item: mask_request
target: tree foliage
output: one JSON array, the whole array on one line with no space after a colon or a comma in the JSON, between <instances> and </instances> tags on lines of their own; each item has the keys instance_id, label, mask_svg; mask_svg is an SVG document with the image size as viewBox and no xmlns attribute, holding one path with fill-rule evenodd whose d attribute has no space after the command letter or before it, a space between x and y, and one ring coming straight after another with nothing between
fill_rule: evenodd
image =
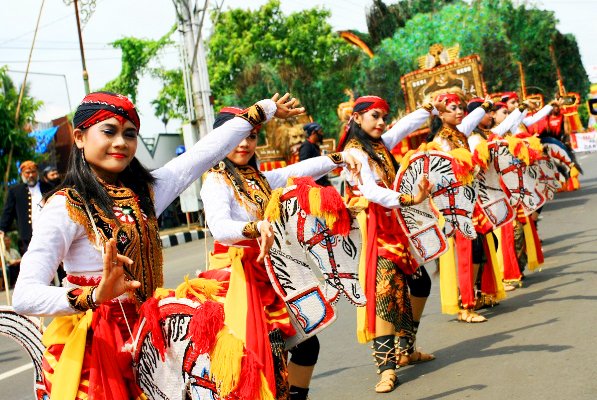
<instances>
[{"instance_id":1,"label":"tree foliage","mask_svg":"<svg viewBox=\"0 0 597 400\"><path fill-rule=\"evenodd\" d=\"M168 121L174 119L185 120L187 113L185 92L182 69L172 69L168 70L161 68L157 68L153 70L152 75L161 81L163 86L158 93L157 98L150 102L154 108L154 112L157 117L161 119L167 129Z\"/></svg>"},{"instance_id":2,"label":"tree foliage","mask_svg":"<svg viewBox=\"0 0 597 400\"><path fill-rule=\"evenodd\" d=\"M549 99L556 93L556 73L549 51L549 45L553 42L567 90L586 93L588 89L588 80L581 63L576 40L570 35L561 35L556 28L556 20L553 13L524 5L515 6L511 0L498 0L490 2L476 0L470 5L458 0L441 2L425 1L402 1L386 8L390 14L395 16L400 6L408 11L400 15L409 16L403 26L396 29L392 37L385 38L374 51L376 56L367 62L358 84L362 90L384 96L394 105L404 107L404 95L400 86L400 76L417 69L416 58L426 53L431 44L440 43L449 46L459 43L461 47L460 55L479 54L483 63L484 75L488 91L493 92L520 89L520 79L516 62L522 62L529 92L539 92ZM416 4L417 11L432 8L434 12L420 13L409 13ZM400 27L405 17L396 21Z\"/></svg>"},{"instance_id":3,"label":"tree foliage","mask_svg":"<svg viewBox=\"0 0 597 400\"><path fill-rule=\"evenodd\" d=\"M224 105L249 105L276 92L290 91L307 108L307 112L324 125L327 132L337 132L338 121L335 110L339 103L346 100L344 89L352 86L356 78L358 64L362 56L358 49L351 47L334 33L327 20L330 14L326 9L314 8L286 15L281 12L279 0L271 0L256 11L233 9L220 14L214 31L209 41L208 66L212 88L217 107Z\"/></svg>"},{"instance_id":4,"label":"tree foliage","mask_svg":"<svg viewBox=\"0 0 597 400\"><path fill-rule=\"evenodd\" d=\"M20 89L14 83L8 75L6 67L0 68L0 168L3 178L6 178L5 171L10 167L9 173L0 190L0 203L4 198L4 194L7 187L7 183L18 178L18 172L15 167L16 163L30 159L35 160L35 139L29 136L30 127L34 119L34 113L42 107L42 102L35 99L28 94L28 87L26 87L21 104L18 121L19 122L15 123L17 107Z\"/></svg>"},{"instance_id":5,"label":"tree foliage","mask_svg":"<svg viewBox=\"0 0 597 400\"><path fill-rule=\"evenodd\" d=\"M366 16L368 29L372 45L376 46L380 44L382 40L393 36L396 30L405 26L407 21L414 17L417 14L434 12L447 4L457 2L462 3L462 0L403 0L391 5L387 5L381 0L374 0L372 5L369 9Z\"/></svg>"},{"instance_id":6,"label":"tree foliage","mask_svg":"<svg viewBox=\"0 0 597 400\"><path fill-rule=\"evenodd\" d=\"M109 82L105 85L104 90L110 91L122 94L128 96L135 104L138 91L138 85L142 75L150 72L149 67L150 61L156 57L161 49L165 46L172 43L170 39L171 34L175 31L176 27L173 27L168 33L157 40L142 39L131 37L125 37L110 44L114 47L121 49L121 71L118 77Z\"/></svg>"}]
</instances>

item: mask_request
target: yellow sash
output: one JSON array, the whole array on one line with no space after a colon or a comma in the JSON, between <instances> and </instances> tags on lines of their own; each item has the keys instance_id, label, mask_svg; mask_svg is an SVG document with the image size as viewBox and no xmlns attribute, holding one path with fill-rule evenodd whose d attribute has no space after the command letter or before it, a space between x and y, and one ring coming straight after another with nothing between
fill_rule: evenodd
<instances>
[{"instance_id":1,"label":"yellow sash","mask_svg":"<svg viewBox=\"0 0 597 400\"><path fill-rule=\"evenodd\" d=\"M58 363L54 368L54 373L51 379L52 387L51 398L68 400L76 398L78 391L80 380L80 375L82 368L88 331L91 325L93 312L89 309L86 313L69 316L64 316L55 318L45 331L42 337L42 343L47 348L52 345L57 344L64 344L64 348L60 356Z\"/></svg>"}]
</instances>

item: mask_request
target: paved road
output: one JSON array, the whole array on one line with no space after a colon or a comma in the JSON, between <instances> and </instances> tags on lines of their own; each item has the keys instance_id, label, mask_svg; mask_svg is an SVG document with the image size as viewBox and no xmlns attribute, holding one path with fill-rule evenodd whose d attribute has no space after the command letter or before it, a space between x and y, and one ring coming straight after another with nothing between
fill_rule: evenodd
<instances>
[{"instance_id":1,"label":"paved road","mask_svg":"<svg viewBox=\"0 0 597 400\"><path fill-rule=\"evenodd\" d=\"M521 399L538 400L565 399L592 400L597 398L597 343L595 331L597 324L597 200L597 154L580 156L585 173L581 178L582 191L560 194L545 207L539 229L547 259L542 271L528 274L525 287L514 292L498 306L483 313L490 319L487 323L474 325L459 323L453 317L440 314L438 283L435 277L431 296L421 324L418 345L438 356L436 361L399 370L401 386L391 394L377 395L372 391L377 378L369 347L357 344L355 336L355 314L351 306L341 300L339 307L339 318L334 325L320 335L322 349L312 384L311 399L411 399L424 400L447 399ZM0 399L31 399L31 370L3 379L1 375L27 363L26 355L6 339L0 337ZM165 250L166 287L177 285L186 273L191 273L204 263L204 241L196 241Z\"/></svg>"}]
</instances>

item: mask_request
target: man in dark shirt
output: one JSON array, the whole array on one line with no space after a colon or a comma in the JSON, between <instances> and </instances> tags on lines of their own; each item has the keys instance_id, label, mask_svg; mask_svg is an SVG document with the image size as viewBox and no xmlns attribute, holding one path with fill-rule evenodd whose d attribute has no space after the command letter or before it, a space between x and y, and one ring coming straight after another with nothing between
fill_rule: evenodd
<instances>
[{"instance_id":1,"label":"man in dark shirt","mask_svg":"<svg viewBox=\"0 0 597 400\"><path fill-rule=\"evenodd\" d=\"M38 180L38 172L37 165L32 161L26 161L21 164L20 169L22 183L13 186L8 189L8 194L0 220L0 236L11 229L15 219L19 235L18 247L21 254L25 253L28 247L32 234L32 225L38 214L41 209L42 196L53 188L45 182Z\"/></svg>"},{"instance_id":2,"label":"man in dark shirt","mask_svg":"<svg viewBox=\"0 0 597 400\"><path fill-rule=\"evenodd\" d=\"M321 150L319 145L323 140L323 130L320 124L314 122L303 125L306 136L306 140L301 145L299 152L299 162L310 158L321 156ZM332 186L326 175L315 182L322 186Z\"/></svg>"}]
</instances>

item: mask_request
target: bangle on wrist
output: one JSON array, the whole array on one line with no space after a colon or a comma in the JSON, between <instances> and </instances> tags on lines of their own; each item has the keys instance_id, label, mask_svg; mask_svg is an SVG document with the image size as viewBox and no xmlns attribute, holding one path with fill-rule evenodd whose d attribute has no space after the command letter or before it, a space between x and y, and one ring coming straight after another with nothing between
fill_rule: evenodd
<instances>
[{"instance_id":1,"label":"bangle on wrist","mask_svg":"<svg viewBox=\"0 0 597 400\"><path fill-rule=\"evenodd\" d=\"M240 114L236 115L239 117L244 119L248 122L254 127L259 126L266 122L267 118L266 114L262 106L258 104L254 104L254 105L246 109Z\"/></svg>"},{"instance_id":2,"label":"bangle on wrist","mask_svg":"<svg viewBox=\"0 0 597 400\"><path fill-rule=\"evenodd\" d=\"M242 234L245 237L251 239L255 239L259 237L260 235L257 222L253 221L248 223L243 227Z\"/></svg>"},{"instance_id":3,"label":"bangle on wrist","mask_svg":"<svg viewBox=\"0 0 597 400\"><path fill-rule=\"evenodd\" d=\"M399 197L399 203L401 207L405 207L414 205L414 198L412 195L401 193L403 194L399 194L398 199Z\"/></svg>"},{"instance_id":4,"label":"bangle on wrist","mask_svg":"<svg viewBox=\"0 0 597 400\"><path fill-rule=\"evenodd\" d=\"M97 286L85 286L81 287L72 289L67 292L67 299L71 308L78 311L85 312L90 309L95 310L98 306L95 301L94 297L94 293Z\"/></svg>"},{"instance_id":5,"label":"bangle on wrist","mask_svg":"<svg viewBox=\"0 0 597 400\"><path fill-rule=\"evenodd\" d=\"M434 105L432 103L428 102L424 104L420 107L430 113L432 113L433 109L434 109Z\"/></svg>"},{"instance_id":6,"label":"bangle on wrist","mask_svg":"<svg viewBox=\"0 0 597 400\"><path fill-rule=\"evenodd\" d=\"M327 155L334 163L339 165L340 164L344 163L343 156L341 152L335 152Z\"/></svg>"}]
</instances>

